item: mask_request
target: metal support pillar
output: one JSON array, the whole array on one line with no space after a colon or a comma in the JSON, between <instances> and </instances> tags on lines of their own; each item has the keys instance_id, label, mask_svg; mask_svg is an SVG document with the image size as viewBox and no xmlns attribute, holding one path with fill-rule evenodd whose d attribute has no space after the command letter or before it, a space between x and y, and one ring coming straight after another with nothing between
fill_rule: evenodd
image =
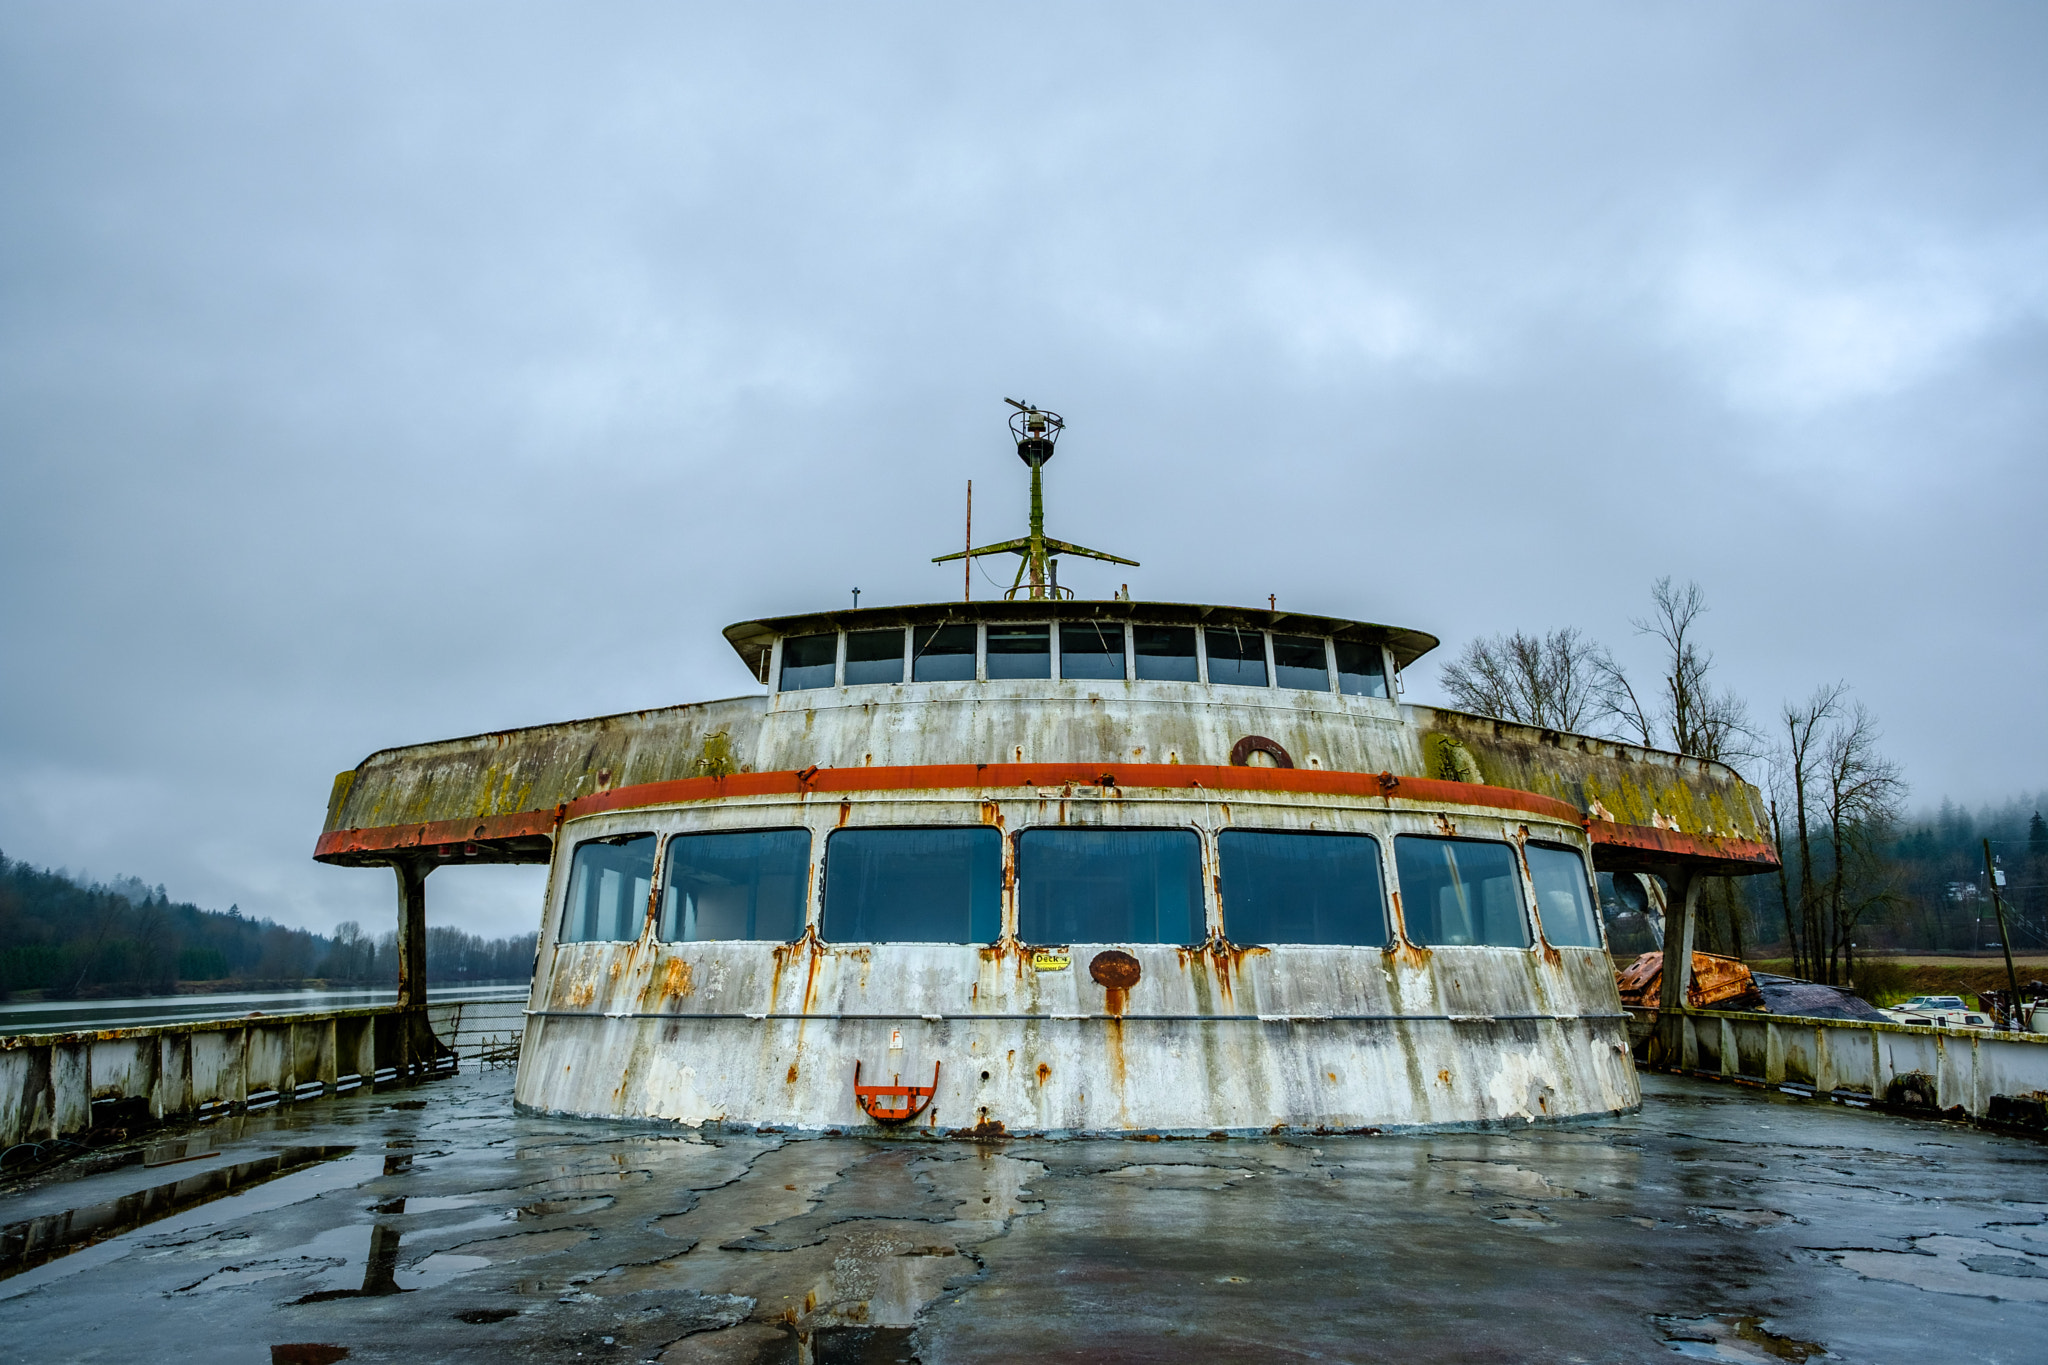
<instances>
[{"instance_id":1,"label":"metal support pillar","mask_svg":"<svg viewBox=\"0 0 2048 1365\"><path fill-rule=\"evenodd\" d=\"M1699 895L1704 879L1686 865L1673 865L1660 869L1668 888L1658 1020L1659 1059L1667 1066L1683 1066L1684 1018L1692 976L1692 959Z\"/></svg>"},{"instance_id":2,"label":"metal support pillar","mask_svg":"<svg viewBox=\"0 0 2048 1365\"><path fill-rule=\"evenodd\" d=\"M397 938L398 966L397 1004L401 1012L396 1024L396 1048L392 1062L402 1078L430 1068L434 1057L431 1044L422 1049L421 1034L431 1035L424 1018L427 1001L426 962L425 881L434 864L413 859L393 863L398 882L399 897Z\"/></svg>"}]
</instances>

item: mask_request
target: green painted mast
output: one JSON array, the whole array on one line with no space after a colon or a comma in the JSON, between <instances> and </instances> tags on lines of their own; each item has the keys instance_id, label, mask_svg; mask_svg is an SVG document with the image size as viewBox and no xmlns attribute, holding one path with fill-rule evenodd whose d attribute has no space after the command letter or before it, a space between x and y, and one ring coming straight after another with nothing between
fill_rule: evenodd
<instances>
[{"instance_id":1,"label":"green painted mast","mask_svg":"<svg viewBox=\"0 0 2048 1365\"><path fill-rule=\"evenodd\" d=\"M933 557L933 563L1004 553L1020 555L1019 569L1005 598L1013 599L1028 586L1028 600L1045 600L1061 594L1072 596L1070 590L1058 589L1052 580L1050 556L1063 553L1136 567L1137 561L1083 547L1044 535L1042 467L1051 457L1057 440L1065 425L1059 414L1006 398L1015 411L1009 421L1019 456L1031 469L1031 498L1028 537Z\"/></svg>"}]
</instances>

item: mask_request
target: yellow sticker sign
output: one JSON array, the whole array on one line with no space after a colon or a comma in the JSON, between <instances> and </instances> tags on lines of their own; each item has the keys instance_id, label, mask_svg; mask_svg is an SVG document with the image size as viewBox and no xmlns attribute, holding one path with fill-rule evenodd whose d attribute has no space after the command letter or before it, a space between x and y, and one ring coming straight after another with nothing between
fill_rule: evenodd
<instances>
[{"instance_id":1,"label":"yellow sticker sign","mask_svg":"<svg viewBox=\"0 0 2048 1365\"><path fill-rule=\"evenodd\" d=\"M1071 965L1071 956L1065 953L1038 951L1033 953L1032 964L1035 971L1067 971Z\"/></svg>"}]
</instances>

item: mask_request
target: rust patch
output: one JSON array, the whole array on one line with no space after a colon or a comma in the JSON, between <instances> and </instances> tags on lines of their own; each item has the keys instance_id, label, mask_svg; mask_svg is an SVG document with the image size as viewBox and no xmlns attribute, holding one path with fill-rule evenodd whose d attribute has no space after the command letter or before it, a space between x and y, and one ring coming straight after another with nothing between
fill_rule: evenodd
<instances>
[{"instance_id":1,"label":"rust patch","mask_svg":"<svg viewBox=\"0 0 2048 1365\"><path fill-rule=\"evenodd\" d=\"M1002 1120L989 1118L987 1107L980 1107L977 1112L978 1118L976 1124L970 1128L954 1130L952 1136L978 1140L984 1140L1005 1138L1009 1136Z\"/></svg>"},{"instance_id":2,"label":"rust patch","mask_svg":"<svg viewBox=\"0 0 2048 1365\"><path fill-rule=\"evenodd\" d=\"M993 800L982 800L980 804L981 819L984 824L1000 828L1004 827L1004 820L999 803Z\"/></svg>"},{"instance_id":3,"label":"rust patch","mask_svg":"<svg viewBox=\"0 0 2048 1365\"><path fill-rule=\"evenodd\" d=\"M1119 1018L1125 1013L1128 1002L1128 990L1122 987L1110 986L1105 988L1105 1012L1114 1018Z\"/></svg>"},{"instance_id":4,"label":"rust patch","mask_svg":"<svg viewBox=\"0 0 2048 1365\"><path fill-rule=\"evenodd\" d=\"M794 1085L797 1081L799 1076L799 1065L793 1062L789 1067L786 1074L786 1084Z\"/></svg>"},{"instance_id":5,"label":"rust patch","mask_svg":"<svg viewBox=\"0 0 2048 1365\"><path fill-rule=\"evenodd\" d=\"M837 823L842 828L849 823L851 817L852 803L843 799L840 805Z\"/></svg>"},{"instance_id":6,"label":"rust patch","mask_svg":"<svg viewBox=\"0 0 2048 1365\"><path fill-rule=\"evenodd\" d=\"M1048 1083L1051 1075L1049 1064L1041 1062L1036 1069L1037 1082L1042 1087Z\"/></svg>"},{"instance_id":7,"label":"rust patch","mask_svg":"<svg viewBox=\"0 0 2048 1365\"><path fill-rule=\"evenodd\" d=\"M1451 1072L1447 1069L1441 1069L1437 1074L1438 1081L1448 1088L1452 1083Z\"/></svg>"},{"instance_id":8,"label":"rust patch","mask_svg":"<svg viewBox=\"0 0 2048 1365\"><path fill-rule=\"evenodd\" d=\"M690 962L679 957L670 959L664 972L663 989L664 994L678 996L689 996L693 990L693 972Z\"/></svg>"},{"instance_id":9,"label":"rust patch","mask_svg":"<svg viewBox=\"0 0 2048 1365\"><path fill-rule=\"evenodd\" d=\"M1138 983L1142 974L1141 963L1133 956L1120 950L1111 949L1097 954L1090 962L1089 972L1092 979L1110 990L1127 990Z\"/></svg>"}]
</instances>

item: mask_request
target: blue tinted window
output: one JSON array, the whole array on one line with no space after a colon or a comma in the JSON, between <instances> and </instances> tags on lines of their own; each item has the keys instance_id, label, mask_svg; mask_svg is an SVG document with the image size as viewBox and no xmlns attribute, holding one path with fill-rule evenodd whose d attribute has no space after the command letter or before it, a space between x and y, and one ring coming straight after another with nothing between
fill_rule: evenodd
<instances>
[{"instance_id":1,"label":"blue tinted window","mask_svg":"<svg viewBox=\"0 0 2048 1365\"><path fill-rule=\"evenodd\" d=\"M652 881L656 839L651 833L584 842L575 847L559 941L621 941L637 939L642 931Z\"/></svg>"},{"instance_id":2,"label":"blue tinted window","mask_svg":"<svg viewBox=\"0 0 2048 1365\"><path fill-rule=\"evenodd\" d=\"M1330 690L1325 641L1320 637L1295 637L1275 634L1273 638L1274 665L1277 685L1281 687L1326 692Z\"/></svg>"},{"instance_id":3,"label":"blue tinted window","mask_svg":"<svg viewBox=\"0 0 2048 1365\"><path fill-rule=\"evenodd\" d=\"M1195 631L1193 627L1159 626L1133 626L1135 675L1138 679L1195 682L1198 676Z\"/></svg>"},{"instance_id":4,"label":"blue tinted window","mask_svg":"<svg viewBox=\"0 0 2048 1365\"><path fill-rule=\"evenodd\" d=\"M1371 836L1310 833L1227 830L1218 837L1224 936L1238 944L1337 944L1383 946L1388 940L1378 845Z\"/></svg>"},{"instance_id":5,"label":"blue tinted window","mask_svg":"<svg viewBox=\"0 0 2048 1365\"><path fill-rule=\"evenodd\" d=\"M912 668L914 681L947 681L974 680L976 672L977 628L972 625L951 625L920 629L915 632L916 645Z\"/></svg>"},{"instance_id":6,"label":"blue tinted window","mask_svg":"<svg viewBox=\"0 0 2048 1365\"><path fill-rule=\"evenodd\" d=\"M1545 938L1555 946L1600 948L1601 940L1583 857L1574 849L1530 843L1525 850Z\"/></svg>"},{"instance_id":7,"label":"blue tinted window","mask_svg":"<svg viewBox=\"0 0 2048 1365\"><path fill-rule=\"evenodd\" d=\"M669 839L657 934L666 941L751 940L790 941L802 935L812 836L806 829L680 834Z\"/></svg>"},{"instance_id":8,"label":"blue tinted window","mask_svg":"<svg viewBox=\"0 0 2048 1365\"><path fill-rule=\"evenodd\" d=\"M1017 837L1018 936L1023 942L1045 944L1104 942L1193 944L1205 940L1199 838L1189 830L1030 829Z\"/></svg>"},{"instance_id":9,"label":"blue tinted window","mask_svg":"<svg viewBox=\"0 0 2048 1365\"><path fill-rule=\"evenodd\" d=\"M1383 657L1379 645L1337 640L1335 648L1340 690L1343 694L1385 698L1387 694Z\"/></svg>"},{"instance_id":10,"label":"blue tinted window","mask_svg":"<svg viewBox=\"0 0 2048 1365\"><path fill-rule=\"evenodd\" d=\"M1002 836L992 827L978 827L842 829L828 840L821 934L830 942L991 943L1001 936Z\"/></svg>"},{"instance_id":11,"label":"blue tinted window","mask_svg":"<svg viewBox=\"0 0 2048 1365\"><path fill-rule=\"evenodd\" d=\"M1124 627L1121 622L1080 622L1063 624L1060 628L1061 676L1068 679L1101 679L1122 680L1125 676L1125 648Z\"/></svg>"},{"instance_id":12,"label":"blue tinted window","mask_svg":"<svg viewBox=\"0 0 2048 1365\"><path fill-rule=\"evenodd\" d=\"M1210 627L1205 630L1208 664L1208 681L1213 684L1268 686L1264 632L1227 628Z\"/></svg>"},{"instance_id":13,"label":"blue tinted window","mask_svg":"<svg viewBox=\"0 0 2048 1365\"><path fill-rule=\"evenodd\" d=\"M828 633L784 638L782 646L781 678L778 690L787 691L833 686L837 654L837 634Z\"/></svg>"},{"instance_id":14,"label":"blue tinted window","mask_svg":"<svg viewBox=\"0 0 2048 1365\"><path fill-rule=\"evenodd\" d=\"M894 629L848 632L844 680L847 685L902 682L905 633L901 628Z\"/></svg>"},{"instance_id":15,"label":"blue tinted window","mask_svg":"<svg viewBox=\"0 0 2048 1365\"><path fill-rule=\"evenodd\" d=\"M1051 677L1050 628L1047 624L1032 625L991 625L987 627L985 675L989 679L1041 679Z\"/></svg>"},{"instance_id":16,"label":"blue tinted window","mask_svg":"<svg viewBox=\"0 0 2048 1365\"><path fill-rule=\"evenodd\" d=\"M1404 921L1409 939L1419 945L1471 945L1527 947L1530 941L1522 910L1517 862L1512 847L1499 842L1402 835L1395 839L1396 866Z\"/></svg>"}]
</instances>

